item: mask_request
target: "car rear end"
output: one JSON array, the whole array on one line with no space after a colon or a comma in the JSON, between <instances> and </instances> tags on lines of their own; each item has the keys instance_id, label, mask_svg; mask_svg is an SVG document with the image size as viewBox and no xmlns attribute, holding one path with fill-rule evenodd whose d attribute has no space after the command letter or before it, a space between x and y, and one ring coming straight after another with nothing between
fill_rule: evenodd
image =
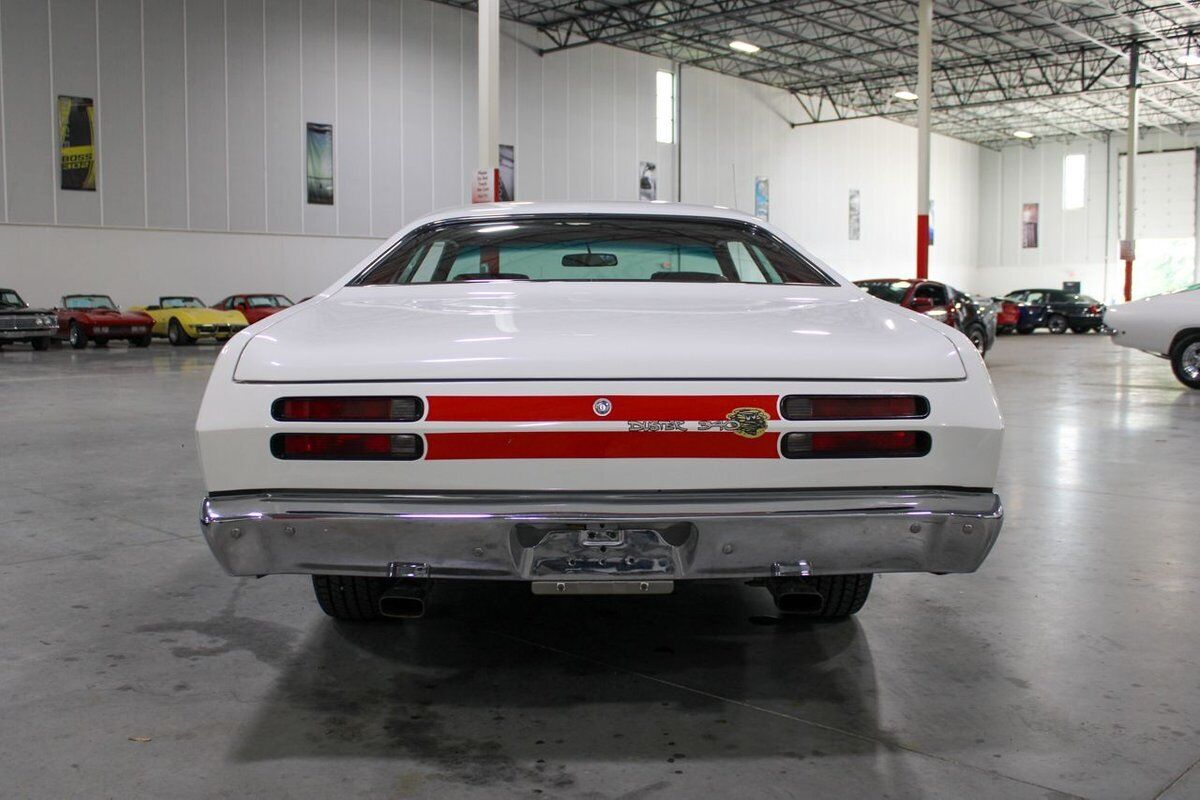
<instances>
[{"instance_id":1,"label":"car rear end","mask_svg":"<svg viewBox=\"0 0 1200 800\"><path fill-rule=\"evenodd\" d=\"M208 494L200 516L205 537L221 565L234 576L292 573L406 581L473 579L523 581L542 593L657 593L692 579L790 581L891 572L971 572L980 566L1000 531L1003 510L993 489L1003 428L983 361L962 333L835 283L804 287L677 285L657 281L561 284L517 281L396 286L351 286L276 316L235 339L217 359L196 425Z\"/></svg>"}]
</instances>

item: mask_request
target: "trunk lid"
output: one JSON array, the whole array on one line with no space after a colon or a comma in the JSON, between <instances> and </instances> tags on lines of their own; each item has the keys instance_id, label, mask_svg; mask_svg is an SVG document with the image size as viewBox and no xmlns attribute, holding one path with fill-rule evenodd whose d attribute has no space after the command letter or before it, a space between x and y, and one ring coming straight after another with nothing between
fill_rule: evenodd
<instances>
[{"instance_id":1,"label":"trunk lid","mask_svg":"<svg viewBox=\"0 0 1200 800\"><path fill-rule=\"evenodd\" d=\"M269 323L247 345L239 358L235 380L261 382L298 382L568 379L794 379L927 381L964 379L966 371L952 341L934 326L850 287L624 282L516 282L349 287Z\"/></svg>"}]
</instances>

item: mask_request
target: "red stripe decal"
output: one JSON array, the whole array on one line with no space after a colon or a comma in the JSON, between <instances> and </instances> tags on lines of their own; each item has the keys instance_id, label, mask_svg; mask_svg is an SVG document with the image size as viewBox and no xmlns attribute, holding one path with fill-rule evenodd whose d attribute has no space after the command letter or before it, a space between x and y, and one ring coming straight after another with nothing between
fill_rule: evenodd
<instances>
[{"instance_id":1,"label":"red stripe decal","mask_svg":"<svg viewBox=\"0 0 1200 800\"><path fill-rule=\"evenodd\" d=\"M653 395L581 395L577 396L432 396L427 398L428 410L426 420L437 422L469 422L482 421L525 422L626 421L713 420L724 419L729 412L742 407L758 408L767 413L769 419L778 419L778 395L661 396ZM612 411L606 416L599 416L592 407L602 396L612 403Z\"/></svg>"},{"instance_id":2,"label":"red stripe decal","mask_svg":"<svg viewBox=\"0 0 1200 800\"><path fill-rule=\"evenodd\" d=\"M748 438L734 433L718 431L649 432L603 431L567 432L537 431L536 432L432 433L426 435L426 460L637 458L778 458L778 433L766 433L756 438Z\"/></svg>"}]
</instances>

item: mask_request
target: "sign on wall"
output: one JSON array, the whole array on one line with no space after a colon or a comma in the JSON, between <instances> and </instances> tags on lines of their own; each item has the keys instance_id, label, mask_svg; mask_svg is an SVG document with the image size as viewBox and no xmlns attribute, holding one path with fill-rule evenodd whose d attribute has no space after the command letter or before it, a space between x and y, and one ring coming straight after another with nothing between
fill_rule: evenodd
<instances>
[{"instance_id":1,"label":"sign on wall","mask_svg":"<svg viewBox=\"0 0 1200 800\"><path fill-rule=\"evenodd\" d=\"M1021 220L1022 226L1022 248L1029 249L1038 248L1039 203L1025 203L1022 208Z\"/></svg>"},{"instance_id":2,"label":"sign on wall","mask_svg":"<svg viewBox=\"0 0 1200 800\"><path fill-rule=\"evenodd\" d=\"M653 201L657 199L657 188L656 163L643 161L639 163L639 173L638 194L639 200L646 201Z\"/></svg>"},{"instance_id":3,"label":"sign on wall","mask_svg":"<svg viewBox=\"0 0 1200 800\"><path fill-rule=\"evenodd\" d=\"M848 239L852 241L856 241L860 240L861 227L861 207L860 190L856 189L849 189L848 226Z\"/></svg>"},{"instance_id":4,"label":"sign on wall","mask_svg":"<svg viewBox=\"0 0 1200 800\"><path fill-rule=\"evenodd\" d=\"M307 202L311 204L334 205L334 190L332 124L307 123L307 165L306 169L307 181Z\"/></svg>"},{"instance_id":5,"label":"sign on wall","mask_svg":"<svg viewBox=\"0 0 1200 800\"><path fill-rule=\"evenodd\" d=\"M755 190L754 194L755 204L755 210L754 215L759 218L765 220L769 219L769 178L758 176L755 180Z\"/></svg>"},{"instance_id":6,"label":"sign on wall","mask_svg":"<svg viewBox=\"0 0 1200 800\"><path fill-rule=\"evenodd\" d=\"M63 190L95 191L97 162L94 145L94 99L59 95L58 99L58 113L60 156L60 185Z\"/></svg>"}]
</instances>

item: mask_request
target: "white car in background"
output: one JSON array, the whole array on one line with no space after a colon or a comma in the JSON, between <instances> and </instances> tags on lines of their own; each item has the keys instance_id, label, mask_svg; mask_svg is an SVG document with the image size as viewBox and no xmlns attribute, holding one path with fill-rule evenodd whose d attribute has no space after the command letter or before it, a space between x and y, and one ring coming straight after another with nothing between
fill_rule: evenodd
<instances>
[{"instance_id":1,"label":"white car in background","mask_svg":"<svg viewBox=\"0 0 1200 800\"><path fill-rule=\"evenodd\" d=\"M1193 389L1200 389L1200 283L1174 293L1159 295L1108 308L1103 322L1112 330L1113 341L1117 344L1141 350L1170 360L1175 375L1182 384Z\"/></svg>"},{"instance_id":2,"label":"white car in background","mask_svg":"<svg viewBox=\"0 0 1200 800\"><path fill-rule=\"evenodd\" d=\"M989 553L1002 524L1002 508L994 487L1003 428L985 363L967 337L942 323L866 295L763 221L727 210L646 203L516 204L478 206L434 215L412 224L320 296L262 320L231 339L215 363L196 425L207 494L200 517L204 534L219 563L232 575L309 574L322 609L339 619L421 616L431 581L461 579L523 581L539 594L659 594L691 579L751 580L771 590L780 609L821 618L845 617L863 606L875 572L973 572Z\"/></svg>"}]
</instances>

